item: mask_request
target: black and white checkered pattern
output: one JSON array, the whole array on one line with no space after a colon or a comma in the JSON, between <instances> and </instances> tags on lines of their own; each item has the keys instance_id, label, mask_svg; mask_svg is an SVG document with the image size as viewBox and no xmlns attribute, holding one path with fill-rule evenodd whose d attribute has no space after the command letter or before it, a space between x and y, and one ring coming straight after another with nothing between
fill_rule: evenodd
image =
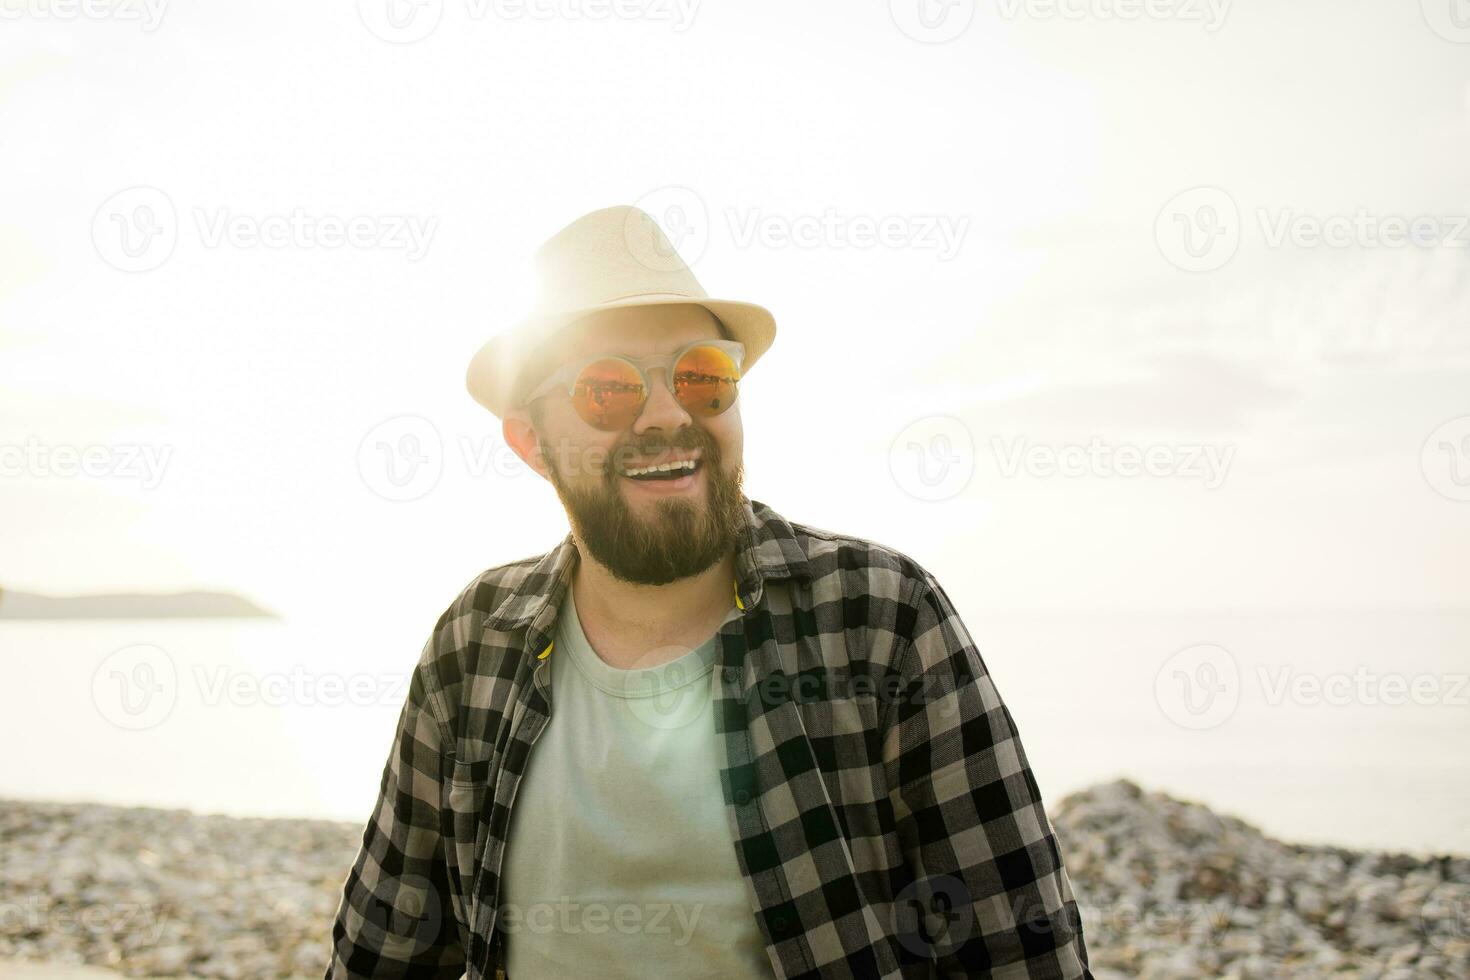
<instances>
[{"instance_id":1,"label":"black and white checkered pattern","mask_svg":"<svg viewBox=\"0 0 1470 980\"><path fill-rule=\"evenodd\" d=\"M748 531L737 557L736 591L744 611L723 625L713 680L723 790L733 846L775 976L783 978L912 977L1090 978L1076 901L1014 724L954 606L932 575L904 554L865 540L788 522L763 503L744 498ZM550 691L536 655L549 646L578 555L570 534L554 551L482 572L441 616L416 667L382 779L380 797L345 885L333 932L328 977L496 977L504 960L496 903L511 808L536 739L551 717Z\"/></svg>"}]
</instances>

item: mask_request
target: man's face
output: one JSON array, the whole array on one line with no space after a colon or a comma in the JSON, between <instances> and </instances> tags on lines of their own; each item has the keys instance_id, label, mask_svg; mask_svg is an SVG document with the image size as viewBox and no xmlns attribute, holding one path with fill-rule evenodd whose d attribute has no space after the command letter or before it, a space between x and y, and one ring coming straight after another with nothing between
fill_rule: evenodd
<instances>
[{"instance_id":1,"label":"man's face","mask_svg":"<svg viewBox=\"0 0 1470 980\"><path fill-rule=\"evenodd\" d=\"M507 415L504 426L507 442L554 486L581 543L620 580L658 586L702 572L734 550L745 527L742 501L743 439L739 401L716 417L692 417L672 395L665 368L649 369L650 391L640 415L625 430L606 432L589 425L576 413L563 387L540 400L536 420L523 408ZM712 315L702 307L682 304L600 312L569 327L540 363L546 369L531 385L568 360L604 353L620 353L635 359L654 354L670 354L692 341L722 336ZM630 469L694 455L700 460L694 475L674 481L640 481L624 474Z\"/></svg>"}]
</instances>

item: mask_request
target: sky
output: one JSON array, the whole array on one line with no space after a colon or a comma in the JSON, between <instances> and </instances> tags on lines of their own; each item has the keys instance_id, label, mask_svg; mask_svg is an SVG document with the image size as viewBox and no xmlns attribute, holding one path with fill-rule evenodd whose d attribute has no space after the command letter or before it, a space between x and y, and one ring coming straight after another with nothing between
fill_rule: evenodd
<instances>
[{"instance_id":1,"label":"sky","mask_svg":"<svg viewBox=\"0 0 1470 980\"><path fill-rule=\"evenodd\" d=\"M37 591L219 589L239 592L291 619L383 615L420 637L458 590L484 568L547 550L567 531L551 487L518 463L462 383L469 355L532 302L531 251L583 212L636 203L664 224L710 295L761 302L777 317L777 342L742 385L747 493L794 520L895 546L933 570L967 614L1463 607L1470 526L1470 37L1450 3L1156 1L1134 18L1126 1L797 4L629 0L618 5L462 0L216 3L0 1L0 561L0 586Z\"/></svg>"}]
</instances>

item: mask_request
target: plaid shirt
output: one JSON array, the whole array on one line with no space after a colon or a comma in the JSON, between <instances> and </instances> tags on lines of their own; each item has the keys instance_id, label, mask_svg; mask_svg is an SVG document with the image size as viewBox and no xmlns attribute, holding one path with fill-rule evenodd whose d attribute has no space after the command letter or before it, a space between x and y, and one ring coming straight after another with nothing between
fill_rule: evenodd
<instances>
[{"instance_id":1,"label":"plaid shirt","mask_svg":"<svg viewBox=\"0 0 1470 980\"><path fill-rule=\"evenodd\" d=\"M907 977L1090 978L1077 905L1012 718L946 593L914 559L869 541L788 522L763 503L744 497L748 529L736 557L735 599L742 612L722 626L712 683L724 802L737 861L775 977L787 978ZM347 879L333 930L328 977L495 978L503 969L504 924L497 912L510 812L536 741L553 712L543 663L578 555L570 533L551 553L494 568L478 576L441 616L414 670L372 816Z\"/></svg>"}]
</instances>

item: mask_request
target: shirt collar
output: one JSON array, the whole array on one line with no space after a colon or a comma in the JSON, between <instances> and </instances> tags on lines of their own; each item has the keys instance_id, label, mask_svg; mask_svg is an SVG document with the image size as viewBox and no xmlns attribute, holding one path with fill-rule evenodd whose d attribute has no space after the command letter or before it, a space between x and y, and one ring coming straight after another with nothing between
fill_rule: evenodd
<instances>
[{"instance_id":1,"label":"shirt collar","mask_svg":"<svg viewBox=\"0 0 1470 980\"><path fill-rule=\"evenodd\" d=\"M741 494L745 520L745 532L736 555L736 581L731 585L747 609L759 603L767 581L796 578L809 579L810 573L802 545L791 525L769 506ZM541 557L516 588L484 622L488 628L505 631L529 627L539 634L550 634L560 605L570 584L570 576L580 558L573 538L570 531L556 547Z\"/></svg>"}]
</instances>

